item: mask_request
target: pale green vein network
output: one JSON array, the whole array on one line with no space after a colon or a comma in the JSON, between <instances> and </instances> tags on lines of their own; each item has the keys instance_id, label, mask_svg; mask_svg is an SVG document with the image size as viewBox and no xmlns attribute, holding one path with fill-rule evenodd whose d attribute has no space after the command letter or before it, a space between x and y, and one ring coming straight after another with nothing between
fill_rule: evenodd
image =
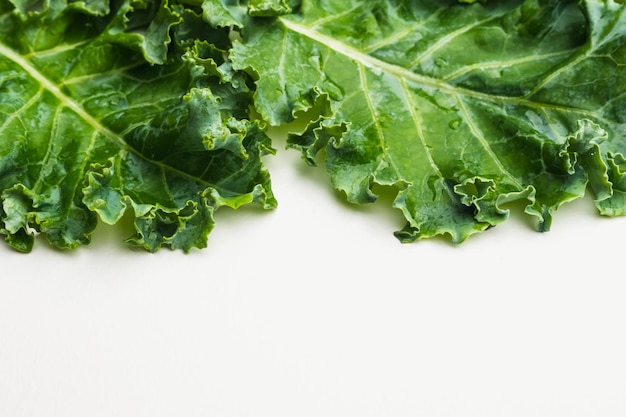
<instances>
[{"instance_id":1,"label":"pale green vein network","mask_svg":"<svg viewBox=\"0 0 626 417\"><path fill-rule=\"evenodd\" d=\"M98 131L94 131L91 136L89 144L85 152L88 156L91 153L97 141ZM88 158L84 158L79 169L80 169L80 172L83 172L88 162ZM81 182L79 180L74 186L74 194L81 185ZM68 205L66 207L66 217L72 206Z\"/></svg>"},{"instance_id":2,"label":"pale green vein network","mask_svg":"<svg viewBox=\"0 0 626 417\"><path fill-rule=\"evenodd\" d=\"M428 56L432 55L436 50L444 46L457 37L463 34L468 32L476 27L493 20L497 18L497 15L478 21L477 21L470 25L467 25L452 32L442 37L435 43L425 51L411 63L409 64L409 68L414 68Z\"/></svg>"},{"instance_id":3,"label":"pale green vein network","mask_svg":"<svg viewBox=\"0 0 626 417\"><path fill-rule=\"evenodd\" d=\"M34 96L30 99L21 107L10 115L4 122L0 127L0 131L4 130L8 126L16 119L25 112L31 107L38 102L42 95L45 90L40 88Z\"/></svg>"},{"instance_id":4,"label":"pale green vein network","mask_svg":"<svg viewBox=\"0 0 626 417\"><path fill-rule=\"evenodd\" d=\"M340 13L331 15L324 17L312 22L310 26L312 28L321 26L332 22L340 19L351 14L362 6L358 5L350 9L344 11Z\"/></svg>"},{"instance_id":5,"label":"pale green vein network","mask_svg":"<svg viewBox=\"0 0 626 417\"><path fill-rule=\"evenodd\" d=\"M531 97L548 84L553 80L569 69L573 67L589 57L591 51L586 52L588 53L581 54L574 59L549 74L534 87L525 97Z\"/></svg>"},{"instance_id":6,"label":"pale green vein network","mask_svg":"<svg viewBox=\"0 0 626 417\"><path fill-rule=\"evenodd\" d=\"M431 168L444 185L446 185L444 176L435 162L428 145L425 140L422 124L416 111L414 102L411 96L410 90L404 79L400 79L402 90L408 105L413 123L416 129L417 135L423 148ZM456 197L450 188L446 186L445 189L451 199L455 199Z\"/></svg>"},{"instance_id":7,"label":"pale green vein network","mask_svg":"<svg viewBox=\"0 0 626 417\"><path fill-rule=\"evenodd\" d=\"M485 70L495 68L501 68L506 67L535 62L533 61L548 60L554 58L568 57L578 49L570 49L568 50L527 56L518 58L508 59L504 59L500 61L484 62L464 66L442 78L445 81L451 81L461 76L476 70Z\"/></svg>"},{"instance_id":8,"label":"pale green vein network","mask_svg":"<svg viewBox=\"0 0 626 417\"><path fill-rule=\"evenodd\" d=\"M288 39L287 33L285 33L282 40L281 45L281 51L279 59L278 69L279 73L280 81L283 85L281 86L284 88L286 83L285 70L285 59L287 52L287 37Z\"/></svg>"},{"instance_id":9,"label":"pale green vein network","mask_svg":"<svg viewBox=\"0 0 626 417\"><path fill-rule=\"evenodd\" d=\"M540 86L533 89L531 93L520 96L507 96L485 93L449 84L447 81L418 74L404 67L389 63L372 56L339 40L324 35L285 17L281 17L280 20L285 28L310 39L329 48L335 52L345 56L353 61L371 69L375 73L388 73L398 78L412 81L454 95L458 94L496 103L507 103L537 109L542 111L549 110L575 114L584 117L605 120L602 116L596 112L583 109L555 104L537 102L530 99L531 96L540 90ZM554 77L550 76L541 83L541 88ZM572 67L571 63L566 67ZM580 62L581 58L575 61ZM562 73L563 69L558 73Z\"/></svg>"},{"instance_id":10,"label":"pale green vein network","mask_svg":"<svg viewBox=\"0 0 626 417\"><path fill-rule=\"evenodd\" d=\"M385 142L385 138L383 130L381 126L369 93L369 88L365 71L362 65L360 63L357 69L359 69L360 79L361 84L367 105L377 132L380 143L381 150L388 152L387 147ZM394 169L398 174L399 172L397 168L394 164Z\"/></svg>"},{"instance_id":11,"label":"pale green vein network","mask_svg":"<svg viewBox=\"0 0 626 417\"><path fill-rule=\"evenodd\" d=\"M51 135L52 139L48 140L48 145L44 156L41 162L40 173L37 180L33 186L33 190L36 192L40 192L39 188L43 180L43 172L50 158L54 142L53 138L57 135L58 123L60 115L64 107L62 106L58 106L55 112L51 129Z\"/></svg>"},{"instance_id":12,"label":"pale green vein network","mask_svg":"<svg viewBox=\"0 0 626 417\"><path fill-rule=\"evenodd\" d=\"M422 22L416 25L409 26L398 32L389 37L371 45L364 49L364 53L369 53L374 52L401 40L406 37L416 32L418 28L426 27L431 24L431 20L439 16L445 9L439 9Z\"/></svg>"},{"instance_id":13,"label":"pale green vein network","mask_svg":"<svg viewBox=\"0 0 626 417\"><path fill-rule=\"evenodd\" d=\"M446 87L451 88L446 84L434 79L416 74L404 68L393 65L385 62L366 54L361 51L342 42L324 35L285 18L280 19L286 28L313 40L359 63L378 72L382 70L393 74L398 77L410 79L418 82L437 87Z\"/></svg>"},{"instance_id":14,"label":"pale green vein network","mask_svg":"<svg viewBox=\"0 0 626 417\"><path fill-rule=\"evenodd\" d=\"M125 142L123 137L108 128L87 112L75 101L66 95L53 83L36 69L25 59L11 49L0 43L0 54L12 61L19 66L35 80L46 90L53 94L61 103L60 107L67 107L77 114L80 118L87 122L94 130L103 134L103 136L112 141L122 149L135 153L137 152ZM150 159L142 155L138 154L139 157L159 167L176 173L182 176L219 190L221 188L215 184L210 183L200 178L191 175L174 167L166 165L161 162Z\"/></svg>"},{"instance_id":15,"label":"pale green vein network","mask_svg":"<svg viewBox=\"0 0 626 417\"><path fill-rule=\"evenodd\" d=\"M67 96L55 85L38 71L26 60L9 48L0 43L0 53L17 64L33 78L43 86L43 88L50 92L65 106L71 109L91 126L122 147L128 147L125 141L114 132L104 126L96 119L88 113L72 99Z\"/></svg>"},{"instance_id":16,"label":"pale green vein network","mask_svg":"<svg viewBox=\"0 0 626 417\"><path fill-rule=\"evenodd\" d=\"M47 49L43 49L35 51L31 51L30 53L22 55L26 58L47 56L48 55L52 55L69 51L74 50L90 42L90 40L83 41L71 44L64 44L60 45Z\"/></svg>"},{"instance_id":17,"label":"pale green vein network","mask_svg":"<svg viewBox=\"0 0 626 417\"><path fill-rule=\"evenodd\" d=\"M69 85L89 81L96 77L99 77L109 75L119 75L124 74L124 72L138 67L143 63L137 62L130 65L115 68L105 72L101 72L96 74L86 74L66 79L62 81L62 85ZM133 77L127 75L123 75L129 79L133 79Z\"/></svg>"},{"instance_id":18,"label":"pale green vein network","mask_svg":"<svg viewBox=\"0 0 626 417\"><path fill-rule=\"evenodd\" d=\"M481 144L491 158L496 164L501 171L505 175L518 186L520 190L525 188L516 177L511 174L502 164L498 157L493 151L491 147L481 131L476 125L473 120L461 98L457 94L455 97L462 113L473 135Z\"/></svg>"},{"instance_id":19,"label":"pale green vein network","mask_svg":"<svg viewBox=\"0 0 626 417\"><path fill-rule=\"evenodd\" d=\"M374 88L368 85L366 73L373 79L378 78L387 85L399 83L402 96L414 124L416 136L424 151L426 160L452 200L458 200L457 190L450 187L442 170L447 169L436 162L439 150L433 153L427 141L427 132L421 124L418 96L423 96L437 107L434 111L455 111L466 123L465 137L477 148L463 148L461 159L465 158L464 152L479 148L481 160L503 185L507 200L513 195L522 196L540 189L542 202L547 207L556 207L578 195L581 181L578 177L566 180L552 171L559 162L543 159L545 149L534 149L535 143L515 143L510 146L525 146L524 151L535 157L534 151L540 152L544 171L538 172L534 160L522 161L520 166L533 170L527 175L516 177L514 161L508 159L507 150L499 146L498 135L508 135L512 125L495 126L489 127L489 120L497 124L506 114L521 120L520 131L523 136L537 128L541 140L548 139L557 146L548 150L565 149L571 121L586 119L613 129L617 125L603 109L624 95L614 96L598 105L580 100L568 100L567 83L576 83L570 76L578 74L586 81L587 60L591 57L591 50L598 49L598 45L587 46L579 39L563 39L556 35L554 42L544 48L546 40L520 36L515 39L545 42L539 45L526 44L502 51L502 46L496 42L491 50L477 57L485 60L439 72L433 76L421 74L416 66L441 52L455 53L456 49L471 45L464 50L463 60L470 60L481 42L489 43L490 30L470 37L462 44L457 42L469 32L474 31L504 15L496 13L486 18L479 18L461 27L442 28L442 34L413 60L406 58L411 63L398 63L385 57L397 58L400 51L394 48L377 53L373 52L402 40L411 33L410 28L400 27L397 31L366 46L358 46L359 36L342 38L340 26L322 27L324 23L333 22L340 17L340 13L309 23L287 15L278 18L284 32L289 33L313 49L315 44L325 47L325 61L334 55L339 62L348 61L357 84L360 76L360 87L365 98L360 104L369 108L366 125L380 141L381 152L397 174L396 159L392 158L386 142L388 132L382 128L380 116L371 96ZM331 106L336 117L342 118L339 111L351 103L356 91L348 91L340 98L331 97ZM491 78L472 77L462 78L476 71L487 71L499 68L504 72ZM484 165L477 166L478 157L472 154L466 168L480 178ZM508 78L517 75L531 85L521 84L521 90L508 88ZM534 120L525 121L525 114L537 114L541 123L533 126ZM397 104L393 103L395 110L383 115L392 122L397 115ZM554 178L555 182L563 180L562 186L551 189L552 185L543 186ZM542 221L549 223L550 213L541 211ZM350 73L333 67L344 78ZM539 206L537 202L527 213L533 214ZM307 150L307 141L295 142ZM484 197L485 202L492 197L489 191ZM487 133L496 133L493 142ZM441 135L441 130L433 129L434 134ZM583 167L590 172L597 167ZM547 154L546 158L563 156ZM497 206L498 201L488 201ZM490 114L499 119L490 119ZM452 170L460 168L456 164ZM493 222L502 221L499 217ZM329 78L335 74L329 72Z\"/></svg>"}]
</instances>

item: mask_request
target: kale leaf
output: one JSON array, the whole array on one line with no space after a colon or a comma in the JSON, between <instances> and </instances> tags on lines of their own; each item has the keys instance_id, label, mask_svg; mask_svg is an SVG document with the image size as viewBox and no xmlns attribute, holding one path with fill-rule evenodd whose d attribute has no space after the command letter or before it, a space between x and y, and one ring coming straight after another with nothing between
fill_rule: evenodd
<instances>
[{"instance_id":1,"label":"kale leaf","mask_svg":"<svg viewBox=\"0 0 626 417\"><path fill-rule=\"evenodd\" d=\"M36 234L45 235L54 247L70 248L87 243L99 219L114 225L125 215L134 217L135 233L127 242L154 252L163 246L185 250L205 247L216 209L254 203L270 210L276 206L269 175L261 159L274 151L266 126L283 126L299 117L307 127L289 134L287 147L298 148L309 165L323 163L335 187L355 204L375 202L377 186L395 189L394 206L406 217L406 226L395 234L402 242L448 234L455 243L507 219L511 202L520 200L540 231L548 230L555 210L591 190L600 214L611 216L626 214L626 6L621 1L527 0L476 1L448 0L87 0L0 0L0 233L16 250L31 251Z\"/></svg>"}]
</instances>

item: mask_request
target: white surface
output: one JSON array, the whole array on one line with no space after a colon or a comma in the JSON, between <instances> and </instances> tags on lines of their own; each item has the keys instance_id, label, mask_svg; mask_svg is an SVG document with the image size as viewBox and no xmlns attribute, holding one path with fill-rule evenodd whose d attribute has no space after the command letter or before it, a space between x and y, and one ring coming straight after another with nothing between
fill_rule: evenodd
<instances>
[{"instance_id":1,"label":"white surface","mask_svg":"<svg viewBox=\"0 0 626 417\"><path fill-rule=\"evenodd\" d=\"M220 211L206 250L184 254L165 250L153 255L124 248L121 228L103 227L95 233L92 245L67 254L53 251L40 238L32 255L22 255L0 245L0 417L186 416L228 417L391 416L501 417L505 416L622 417L626 415L626 279L624 269L626 219L603 219L595 215L588 199L567 205L556 214L551 233L537 234L516 214L509 221L456 247L439 240L402 245L391 234L403 224L399 213L381 204L359 209L343 205L327 184L324 173L300 164L297 152L281 150L267 159L280 207L272 213L246 208L238 212Z\"/></svg>"}]
</instances>

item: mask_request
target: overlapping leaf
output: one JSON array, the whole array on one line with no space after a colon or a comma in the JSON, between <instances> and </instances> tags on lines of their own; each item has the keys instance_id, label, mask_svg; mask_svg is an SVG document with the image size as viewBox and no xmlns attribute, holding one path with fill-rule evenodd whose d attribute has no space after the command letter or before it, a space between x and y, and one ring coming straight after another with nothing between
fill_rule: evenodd
<instances>
[{"instance_id":1,"label":"overlapping leaf","mask_svg":"<svg viewBox=\"0 0 626 417\"><path fill-rule=\"evenodd\" d=\"M201 19L202 10L167 1L127 0L110 3L105 0L82 2L0 0L0 231L17 250L30 251L35 233L44 233L55 247L70 248L88 242L98 218L114 224L130 209L135 218L136 233L128 242L153 251L164 245L185 250L205 246L217 206L237 207L255 201L267 209L276 206L267 175L260 158L273 150L260 124L251 121L248 113L252 98L247 75L234 72L224 58L230 43L227 29L213 27Z\"/></svg>"},{"instance_id":2,"label":"overlapping leaf","mask_svg":"<svg viewBox=\"0 0 626 417\"><path fill-rule=\"evenodd\" d=\"M589 187L593 191L599 211L609 216L626 213L626 8L621 1L539 0L472 2L413 0L349 0L303 1L296 13L275 18L252 20L245 25L242 42L236 45L232 58L235 68L246 70L257 79L256 108L271 124L280 125L292 120L298 111L322 107L322 116L310 123L306 130L290 135L290 145L301 149L309 163L314 164L318 153L324 150L326 167L336 188L345 192L349 201L360 203L374 201L373 184L393 186L399 190L394 204L407 218L407 226L396 234L403 242L448 233L456 243L507 218L506 202L527 200L525 211L536 218L539 230L548 230L553 212L565 202L581 197Z\"/></svg>"},{"instance_id":3,"label":"overlapping leaf","mask_svg":"<svg viewBox=\"0 0 626 417\"><path fill-rule=\"evenodd\" d=\"M525 200L525 212L536 218L539 230L548 230L554 210L591 189L601 214L620 215L626 213L626 9L621 1L525 0L496 1L362 0L89 0L0 0L0 232L13 247L28 252L37 233L45 234L55 247L70 248L88 241L98 219L115 224L127 212L135 217L136 233L128 242L153 251L164 245L185 250L205 246L216 208L256 202L269 209L276 205L261 157L273 150L261 124L253 121L257 114L272 126L291 122L297 113L315 108L320 113L303 131L290 134L289 145L299 149L311 165L322 155L335 187L356 203L375 201L374 185L390 186L398 190L394 206L403 212L408 225L396 234L403 242L447 233L455 243L507 219L507 202Z\"/></svg>"}]
</instances>

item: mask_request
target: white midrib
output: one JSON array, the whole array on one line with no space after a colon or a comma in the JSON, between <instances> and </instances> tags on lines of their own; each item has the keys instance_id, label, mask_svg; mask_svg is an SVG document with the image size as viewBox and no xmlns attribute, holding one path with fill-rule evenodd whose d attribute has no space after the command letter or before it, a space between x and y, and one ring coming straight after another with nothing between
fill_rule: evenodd
<instances>
[{"instance_id":1,"label":"white midrib","mask_svg":"<svg viewBox=\"0 0 626 417\"><path fill-rule=\"evenodd\" d=\"M279 19L287 29L302 35L329 48L334 51L355 61L377 73L384 72L393 75L398 78L414 82L456 95L468 96L494 102L515 104L543 110L549 109L579 114L583 116L601 118L598 114L587 110L532 101L524 96L505 96L483 93L465 88L452 85L442 80L418 74L403 67L385 62L340 41L315 31L292 20L283 17Z\"/></svg>"},{"instance_id":2,"label":"white midrib","mask_svg":"<svg viewBox=\"0 0 626 417\"><path fill-rule=\"evenodd\" d=\"M75 101L62 92L58 87L31 65L31 63L11 49L0 43L0 54L6 57L17 64L20 68L26 72L34 79L41 84L43 88L55 96L60 102L64 106L70 109L74 112L82 119L88 123L93 129L101 133L109 139L112 140L124 149L130 149L127 143L120 136L103 125L95 118L87 112Z\"/></svg>"},{"instance_id":3,"label":"white midrib","mask_svg":"<svg viewBox=\"0 0 626 417\"><path fill-rule=\"evenodd\" d=\"M116 144L122 149L126 151L131 152L143 159L165 170L176 173L182 176L215 188L219 190L219 186L207 182L200 178L192 176L185 172L157 161L150 159L138 152L133 148L118 134L108 128L82 108L76 101L69 97L60 90L58 86L53 83L36 69L31 63L13 50L0 43L0 54L12 61L39 83L46 90L55 96L60 102L64 106L70 109L86 122L97 132L101 133L102 135Z\"/></svg>"},{"instance_id":4,"label":"white midrib","mask_svg":"<svg viewBox=\"0 0 626 417\"><path fill-rule=\"evenodd\" d=\"M417 74L407 69L382 61L340 41L317 32L286 18L280 18L281 22L289 29L328 47L336 52L349 58L377 72L382 71L396 75L397 77L448 90L454 88L448 84L435 79Z\"/></svg>"}]
</instances>

